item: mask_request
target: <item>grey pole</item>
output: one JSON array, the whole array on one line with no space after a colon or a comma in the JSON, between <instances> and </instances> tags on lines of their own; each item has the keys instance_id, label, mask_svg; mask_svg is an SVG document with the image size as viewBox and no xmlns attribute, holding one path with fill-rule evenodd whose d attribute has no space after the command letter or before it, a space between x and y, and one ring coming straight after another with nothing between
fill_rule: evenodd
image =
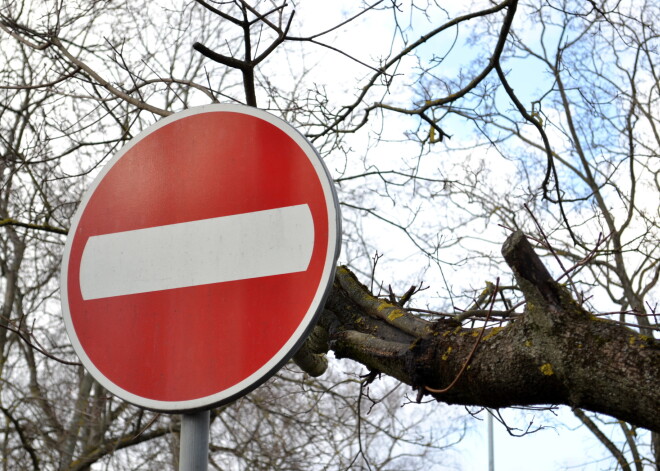
<instances>
[{"instance_id":1,"label":"grey pole","mask_svg":"<svg viewBox=\"0 0 660 471\"><path fill-rule=\"evenodd\" d=\"M487 418L488 440L488 471L494 471L494 441L493 418L492 413L490 409L487 409Z\"/></svg>"},{"instance_id":2,"label":"grey pole","mask_svg":"<svg viewBox=\"0 0 660 471\"><path fill-rule=\"evenodd\" d=\"M181 423L179 463L179 471L207 471L208 467L209 441L209 432L210 410L199 412L184 414L183 413Z\"/></svg>"}]
</instances>

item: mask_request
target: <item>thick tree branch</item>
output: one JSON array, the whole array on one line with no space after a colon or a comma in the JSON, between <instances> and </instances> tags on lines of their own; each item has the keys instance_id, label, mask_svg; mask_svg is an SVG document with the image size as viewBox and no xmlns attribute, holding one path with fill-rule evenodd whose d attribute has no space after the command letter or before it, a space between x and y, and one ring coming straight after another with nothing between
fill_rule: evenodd
<instances>
[{"instance_id":1,"label":"thick tree branch","mask_svg":"<svg viewBox=\"0 0 660 471\"><path fill-rule=\"evenodd\" d=\"M323 327L317 324L303 345L294 356L293 360L300 368L311 376L316 377L321 376L327 370L328 362L326 355L329 349L328 344L328 335L327 330Z\"/></svg>"},{"instance_id":2,"label":"thick tree branch","mask_svg":"<svg viewBox=\"0 0 660 471\"><path fill-rule=\"evenodd\" d=\"M572 299L568 290L554 281L522 233L511 234L503 246L504 258L512 269L527 302L524 313L502 327L486 329L479 345L473 349L480 330L464 328L454 319L443 319L433 323L420 319L373 295L344 267L338 268L335 284L320 323L328 330L330 347L337 356L356 360L375 372L381 372L394 377L418 390L420 395L428 394L426 388L441 389L455 378L470 358L469 364L453 387L441 394L431 394L437 399L452 404L474 405L494 408L551 404L564 404L606 414L652 430L660 430L660 400L656 392L660 389L660 342L611 321L601 319L584 310Z\"/></svg>"}]
</instances>

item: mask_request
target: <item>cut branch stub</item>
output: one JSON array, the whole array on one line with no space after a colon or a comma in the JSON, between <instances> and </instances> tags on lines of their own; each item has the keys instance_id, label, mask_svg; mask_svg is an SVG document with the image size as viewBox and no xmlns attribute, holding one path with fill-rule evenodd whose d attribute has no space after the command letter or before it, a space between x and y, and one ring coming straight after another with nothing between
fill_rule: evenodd
<instances>
[{"instance_id":1,"label":"cut branch stub","mask_svg":"<svg viewBox=\"0 0 660 471\"><path fill-rule=\"evenodd\" d=\"M518 230L507 238L501 250L505 260L512 270L526 301L526 314L533 322L538 327L549 331L561 325L556 317L561 316L565 318L584 319L590 318L590 314L579 305L572 297L568 289L554 280L541 260L534 250L524 234Z\"/></svg>"},{"instance_id":2,"label":"cut branch stub","mask_svg":"<svg viewBox=\"0 0 660 471\"><path fill-rule=\"evenodd\" d=\"M532 298L540 298L544 304L550 304L558 308L561 304L561 296L557 288L558 286L545 267L522 232L516 231L507 238L502 248L502 254L507 263L513 271L519 285L528 301Z\"/></svg>"}]
</instances>

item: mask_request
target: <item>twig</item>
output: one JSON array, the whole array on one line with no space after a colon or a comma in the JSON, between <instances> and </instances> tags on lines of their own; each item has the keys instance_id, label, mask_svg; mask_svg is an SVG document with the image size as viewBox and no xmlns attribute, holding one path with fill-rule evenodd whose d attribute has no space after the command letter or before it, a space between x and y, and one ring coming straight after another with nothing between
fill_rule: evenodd
<instances>
[{"instance_id":1,"label":"twig","mask_svg":"<svg viewBox=\"0 0 660 471\"><path fill-rule=\"evenodd\" d=\"M380 254L376 251L373 257L373 263L372 268L371 279L370 292L373 293L373 289L375 278L375 273L377 264L382 255Z\"/></svg>"},{"instance_id":2,"label":"twig","mask_svg":"<svg viewBox=\"0 0 660 471\"><path fill-rule=\"evenodd\" d=\"M568 273L572 272L576 270L590 261L595 257L599 246L601 245L611 238L612 234L604 238L603 238L601 233L598 237L595 247L581 260L576 263L562 274L556 281L560 281L564 276L568 276Z\"/></svg>"},{"instance_id":3,"label":"twig","mask_svg":"<svg viewBox=\"0 0 660 471\"><path fill-rule=\"evenodd\" d=\"M623 471L632 471L624 455L614 444L598 427L580 408L574 408L573 413L595 436L610 452L617 461Z\"/></svg>"},{"instance_id":4,"label":"twig","mask_svg":"<svg viewBox=\"0 0 660 471\"><path fill-rule=\"evenodd\" d=\"M12 327L7 323L0 326L0 328L4 328L14 333L30 347L35 350L47 357L53 360L66 365L75 366L83 366L78 362L73 362L61 359L52 354L48 352L43 348L36 345L21 331Z\"/></svg>"},{"instance_id":5,"label":"twig","mask_svg":"<svg viewBox=\"0 0 660 471\"><path fill-rule=\"evenodd\" d=\"M493 308L495 299L499 285L499 276L496 281L495 289L491 295L491 298L489 302L490 306L489 312L485 320L478 337L473 347L461 369L451 383L446 388L440 389L435 389L428 386L424 386L426 390L432 393L437 394L445 393L454 387L454 386L467 368L473 357L476 350L482 339Z\"/></svg>"},{"instance_id":6,"label":"twig","mask_svg":"<svg viewBox=\"0 0 660 471\"><path fill-rule=\"evenodd\" d=\"M156 421L161 415L160 413L156 413L156 414L139 432L132 438L135 439L139 437Z\"/></svg>"},{"instance_id":7,"label":"twig","mask_svg":"<svg viewBox=\"0 0 660 471\"><path fill-rule=\"evenodd\" d=\"M68 234L68 230L64 228L57 227L46 224L42 224L28 223L19 221L12 218L6 218L1 220L0 221L0 226L13 226L42 231L65 235Z\"/></svg>"}]
</instances>

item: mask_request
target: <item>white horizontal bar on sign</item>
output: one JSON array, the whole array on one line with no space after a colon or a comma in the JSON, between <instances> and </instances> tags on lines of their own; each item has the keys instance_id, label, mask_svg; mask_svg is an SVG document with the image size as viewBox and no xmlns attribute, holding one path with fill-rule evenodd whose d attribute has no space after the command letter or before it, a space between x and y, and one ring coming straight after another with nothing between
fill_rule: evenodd
<instances>
[{"instance_id":1,"label":"white horizontal bar on sign","mask_svg":"<svg viewBox=\"0 0 660 471\"><path fill-rule=\"evenodd\" d=\"M80 285L83 299L88 300L269 276L306 271L310 261L314 242L314 226L309 206L305 204L261 211L89 237L83 252L80 269Z\"/></svg>"}]
</instances>

